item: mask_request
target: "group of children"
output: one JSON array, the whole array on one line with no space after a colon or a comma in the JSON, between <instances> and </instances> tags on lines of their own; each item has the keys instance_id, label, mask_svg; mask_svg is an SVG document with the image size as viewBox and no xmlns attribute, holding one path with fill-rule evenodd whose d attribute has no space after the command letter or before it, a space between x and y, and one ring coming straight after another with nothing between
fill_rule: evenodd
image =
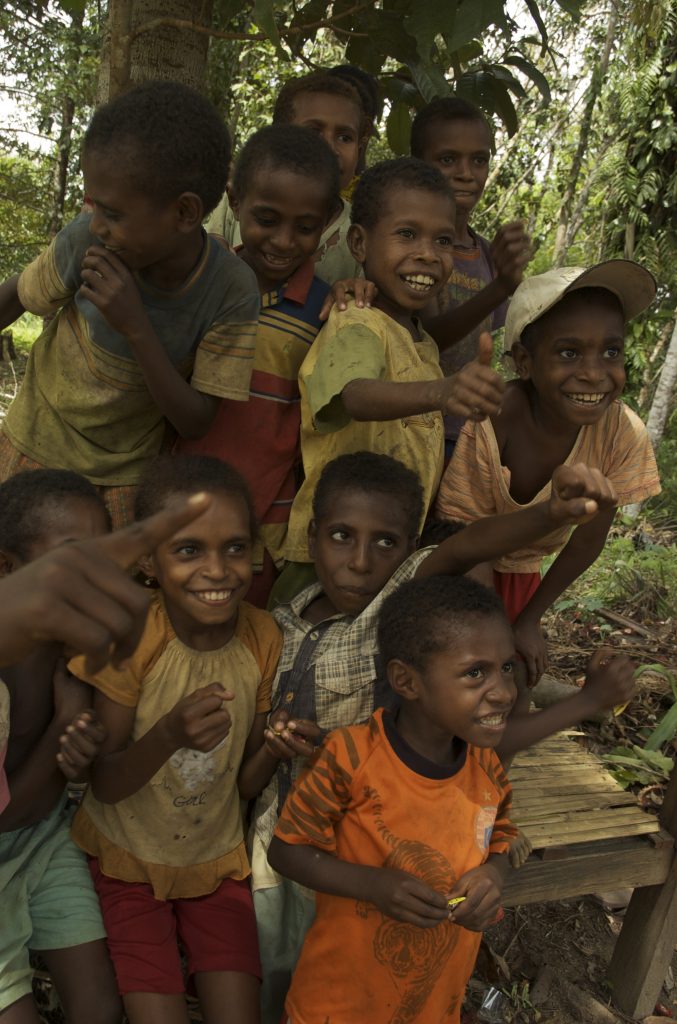
<instances>
[{"instance_id":1,"label":"group of children","mask_svg":"<svg viewBox=\"0 0 677 1024\"><path fill-rule=\"evenodd\" d=\"M600 554L617 505L642 500L660 490L647 430L622 401L624 325L655 296L652 275L629 261L557 270L522 281L531 246L520 223L503 226L491 246L468 225L487 179L492 139L481 112L459 99L436 100L416 115L410 156L362 169L377 106L364 73L348 66L290 81L277 98L272 125L249 138L230 174L230 140L218 114L203 97L173 82L143 84L96 111L82 147L85 209L24 272L0 287L0 327L27 310L55 315L33 347L22 386L0 434L0 557L4 575L38 587L60 614L34 630L34 650L0 635L6 648L0 695L0 906L13 926L0 934L0 1017L9 1024L35 1024L29 949L44 956L69 1022L146 1024L186 1024L185 990L197 996L204 1021L243 1024L458 1021L483 929L497 919L508 850L514 839L506 765L517 750L631 696L634 676L629 659L598 650L580 693L546 710L530 714L523 677L534 683L547 663L541 615ZM518 376L507 384L492 368L492 330L502 322ZM151 598L141 630L119 566L134 562ZM72 820L66 805L66 779L90 784ZM106 532L136 522L124 543ZM541 558L559 552L541 580Z\"/></svg>"}]
</instances>

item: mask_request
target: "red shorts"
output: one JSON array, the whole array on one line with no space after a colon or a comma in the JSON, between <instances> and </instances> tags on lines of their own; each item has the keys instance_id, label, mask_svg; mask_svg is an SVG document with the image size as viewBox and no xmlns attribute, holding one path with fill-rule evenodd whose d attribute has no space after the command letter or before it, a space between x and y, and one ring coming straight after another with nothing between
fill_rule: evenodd
<instances>
[{"instance_id":1,"label":"red shorts","mask_svg":"<svg viewBox=\"0 0 677 1024\"><path fill-rule=\"evenodd\" d=\"M237 972L261 977L257 932L252 898L248 880L225 879L213 893L200 897L163 901L155 899L150 884L123 882L100 873L97 859L89 859L90 870L99 899L107 935L108 946L121 996L133 992L180 994L186 991L178 943L186 956L188 976L207 971Z\"/></svg>"},{"instance_id":2,"label":"red shorts","mask_svg":"<svg viewBox=\"0 0 677 1024\"><path fill-rule=\"evenodd\" d=\"M534 573L500 572L494 571L494 587L503 602L510 624L514 623L537 589L541 582L540 573Z\"/></svg>"}]
</instances>

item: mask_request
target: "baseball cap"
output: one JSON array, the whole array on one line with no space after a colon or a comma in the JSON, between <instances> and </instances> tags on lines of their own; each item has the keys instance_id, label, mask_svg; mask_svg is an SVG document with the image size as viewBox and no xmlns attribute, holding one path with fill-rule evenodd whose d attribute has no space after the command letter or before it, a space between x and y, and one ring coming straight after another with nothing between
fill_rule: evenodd
<instances>
[{"instance_id":1,"label":"baseball cap","mask_svg":"<svg viewBox=\"0 0 677 1024\"><path fill-rule=\"evenodd\" d=\"M656 294L656 281L650 272L635 262L622 259L604 261L590 268L572 267L557 268L527 279L518 286L509 305L505 324L504 347L507 352L519 340L524 329L553 307L565 295L578 289L598 287L606 289L616 295L623 309L625 322L632 319L649 306Z\"/></svg>"}]
</instances>

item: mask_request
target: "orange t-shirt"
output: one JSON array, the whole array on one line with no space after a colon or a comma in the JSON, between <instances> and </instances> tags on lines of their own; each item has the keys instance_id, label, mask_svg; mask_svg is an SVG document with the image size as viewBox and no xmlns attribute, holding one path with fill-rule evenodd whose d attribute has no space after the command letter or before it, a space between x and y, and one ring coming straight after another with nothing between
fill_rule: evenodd
<instances>
[{"instance_id":1,"label":"orange t-shirt","mask_svg":"<svg viewBox=\"0 0 677 1024\"><path fill-rule=\"evenodd\" d=\"M402 869L419 877L440 893L448 892L462 875L483 863L490 853L504 853L516 831L509 821L510 785L494 751L465 746L455 766L445 770L417 756L384 722L384 711L378 710L366 725L337 730L328 737L321 751L287 799L275 833L284 843L312 845L343 860L370 866ZM481 936L447 921L427 930L393 920L367 902L317 893L317 916L306 938L285 1007L293 1024L438 1024L458 1024L465 987L475 962Z\"/></svg>"}]
</instances>

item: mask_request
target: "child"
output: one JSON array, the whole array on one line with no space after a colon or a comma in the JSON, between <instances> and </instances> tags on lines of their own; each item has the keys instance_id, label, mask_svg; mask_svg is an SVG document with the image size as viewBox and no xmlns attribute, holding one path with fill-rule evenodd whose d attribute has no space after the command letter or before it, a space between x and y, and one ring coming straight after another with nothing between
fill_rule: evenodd
<instances>
[{"instance_id":1,"label":"child","mask_svg":"<svg viewBox=\"0 0 677 1024\"><path fill-rule=\"evenodd\" d=\"M347 187L342 190L342 195L349 201L360 176L366 168L366 153L370 139L378 134L376 126L383 113L383 103L380 96L379 84L376 78L356 65L348 64L341 64L328 69L328 74L351 83L359 94L364 117L363 135L361 141L360 149L354 177Z\"/></svg>"},{"instance_id":2,"label":"child","mask_svg":"<svg viewBox=\"0 0 677 1024\"><path fill-rule=\"evenodd\" d=\"M236 165L231 195L232 207L240 225L242 244L237 255L254 270L262 297L249 402L224 400L207 435L199 441L179 444L180 451L216 455L243 473L252 494L257 521L262 524L254 555L254 580L248 600L264 608L276 573L276 566L281 567L290 508L297 489L296 478L300 455L300 398L297 381L299 369L321 325L318 315L329 288L314 275L314 253L340 190L336 157L317 133L289 124L277 124L261 130L248 140Z\"/></svg>"},{"instance_id":3,"label":"child","mask_svg":"<svg viewBox=\"0 0 677 1024\"><path fill-rule=\"evenodd\" d=\"M199 437L207 431L222 397L244 401L248 397L258 305L257 285L249 268L204 233L200 223L223 191L230 157L229 134L212 105L193 90L174 81L142 84L97 110L85 136L82 159L85 189L92 214L83 214L63 230L37 260L0 290L0 328L28 309L41 315L60 311L33 346L22 386L8 413L0 437L0 480L25 467L69 467L101 486L115 526L131 519L134 488L146 463L160 451L168 423L181 437Z\"/></svg>"},{"instance_id":4,"label":"child","mask_svg":"<svg viewBox=\"0 0 677 1024\"><path fill-rule=\"evenodd\" d=\"M70 814L66 807L65 779L57 763L60 737L67 729L82 737L90 754L79 759L80 769L90 764L104 736L91 711L91 689L68 674L62 662L62 645L51 642L2 670L3 714L8 737L6 764L10 800L0 817L0 1018L9 1021L38 1021L33 999L29 950L39 950L51 974L68 1021L114 1023L121 1020L122 1010L105 944L105 930L85 859L70 838ZM21 571L21 567L57 548L104 534L108 529L108 515L94 487L78 474L59 470L22 472L0 486L0 560L2 575Z\"/></svg>"},{"instance_id":5,"label":"child","mask_svg":"<svg viewBox=\"0 0 677 1024\"><path fill-rule=\"evenodd\" d=\"M259 1019L258 951L236 779L257 768L281 639L273 618L243 602L250 583L254 520L249 495L240 475L216 458L176 456L153 463L140 485L135 505L140 521L167 505L174 496L207 491L213 500L204 513L139 562L159 588L138 647L124 668L108 667L89 677L96 687L95 710L109 735L92 769L91 786L74 821L73 838L92 858L90 868L100 900L118 984L130 1024L185 1020L184 984L176 933L186 954L188 974L195 987L206 1024L221 1022L225 1005L232 1024L251 1024Z\"/></svg>"},{"instance_id":6,"label":"child","mask_svg":"<svg viewBox=\"0 0 677 1024\"><path fill-rule=\"evenodd\" d=\"M507 300L522 280L523 271L531 256L531 244L521 221L502 225L491 245L470 227L469 220L483 193L486 184L493 145L491 129L481 110L460 97L447 97L434 100L417 113L412 126L411 153L440 170L448 180L453 191L456 207L453 267L447 286L424 313L422 322L438 343L446 346L440 360L445 375L453 373L477 356L480 332L495 330L504 325ZM450 457L462 423L460 417L447 417L445 423L446 451Z\"/></svg>"},{"instance_id":7,"label":"child","mask_svg":"<svg viewBox=\"0 0 677 1024\"><path fill-rule=\"evenodd\" d=\"M644 424L620 399L625 382L624 355L624 323L648 307L655 294L655 281L645 269L626 260L612 260L586 270L572 267L553 270L525 281L516 291L507 316L505 343L512 352L519 378L509 383L500 413L482 423L466 423L440 488L437 506L439 516L467 521L524 507L547 496L554 466L582 461L599 470L613 483L619 505L642 501L661 491L655 459ZM535 544L521 547L496 562L496 584L515 629L516 647L525 658L530 684L535 683L548 663L540 623L544 611L599 557L616 511L611 506L571 533L565 526ZM541 582L539 569L543 556L560 552Z\"/></svg>"},{"instance_id":8,"label":"child","mask_svg":"<svg viewBox=\"0 0 677 1024\"><path fill-rule=\"evenodd\" d=\"M323 137L338 159L340 186L342 190L349 187L354 178L360 151L366 140L367 125L359 93L351 83L321 70L287 81L278 94L274 107L273 122L277 124L292 124L311 129ZM350 204L337 195L334 200L330 216L315 250L315 274L330 285L338 281L358 277L360 269L349 249L346 241L350 222ZM232 245L240 245L241 237L239 227L231 209L228 195L224 193L220 203L206 224L207 230L223 237Z\"/></svg>"},{"instance_id":9,"label":"child","mask_svg":"<svg viewBox=\"0 0 677 1024\"><path fill-rule=\"evenodd\" d=\"M281 807L319 737L329 730L365 722L375 709L390 703L389 688L383 676L376 646L376 624L383 602L407 580L442 574L461 574L554 529L563 522L577 522L614 502L613 493L601 475L581 465L556 470L550 500L512 514L477 521L435 547L417 551L417 537L423 504L423 491L417 475L395 459L365 451L338 457L322 471L315 493L308 541L319 581L304 589L290 604L276 609L274 615L284 632L284 645L273 693L274 711L265 744L278 761L274 774L260 777L248 798L267 785L255 806L252 857L252 878L264 976L263 996L264 1024L278 1024L293 965L314 912L313 896L269 871L266 856ZM628 699L632 691L632 672L622 672L629 659L616 658L576 695L555 707L518 721L519 742L529 743L557 729L572 725L590 713Z\"/></svg>"},{"instance_id":10,"label":"child","mask_svg":"<svg viewBox=\"0 0 677 1024\"><path fill-rule=\"evenodd\" d=\"M491 340L478 360L447 381L440 370L437 346L421 327L417 315L445 285L451 271L455 208L449 186L440 172L411 157L382 162L364 173L355 192L349 240L353 253L379 291L370 309L351 304L344 313L334 309L301 368L301 442L305 479L292 508L286 552L288 561L308 563L307 532L313 493L322 468L338 454L365 449L394 456L418 472L424 487L424 514L435 496L442 469L443 445L442 412L478 417L498 409L504 384L486 363L491 357Z\"/></svg>"},{"instance_id":11,"label":"child","mask_svg":"<svg viewBox=\"0 0 677 1024\"><path fill-rule=\"evenodd\" d=\"M510 627L497 596L476 581L439 577L405 583L382 604L377 637L386 676L399 705L395 712L377 711L366 724L333 732L286 802L268 856L274 869L317 892L317 916L306 938L285 1006L291 1024L410 1022L446 1020L459 1023L463 994L477 955L481 932L496 921L507 863L507 846L515 831L510 822L510 786L495 752L516 693L513 677L514 647Z\"/></svg>"}]
</instances>

